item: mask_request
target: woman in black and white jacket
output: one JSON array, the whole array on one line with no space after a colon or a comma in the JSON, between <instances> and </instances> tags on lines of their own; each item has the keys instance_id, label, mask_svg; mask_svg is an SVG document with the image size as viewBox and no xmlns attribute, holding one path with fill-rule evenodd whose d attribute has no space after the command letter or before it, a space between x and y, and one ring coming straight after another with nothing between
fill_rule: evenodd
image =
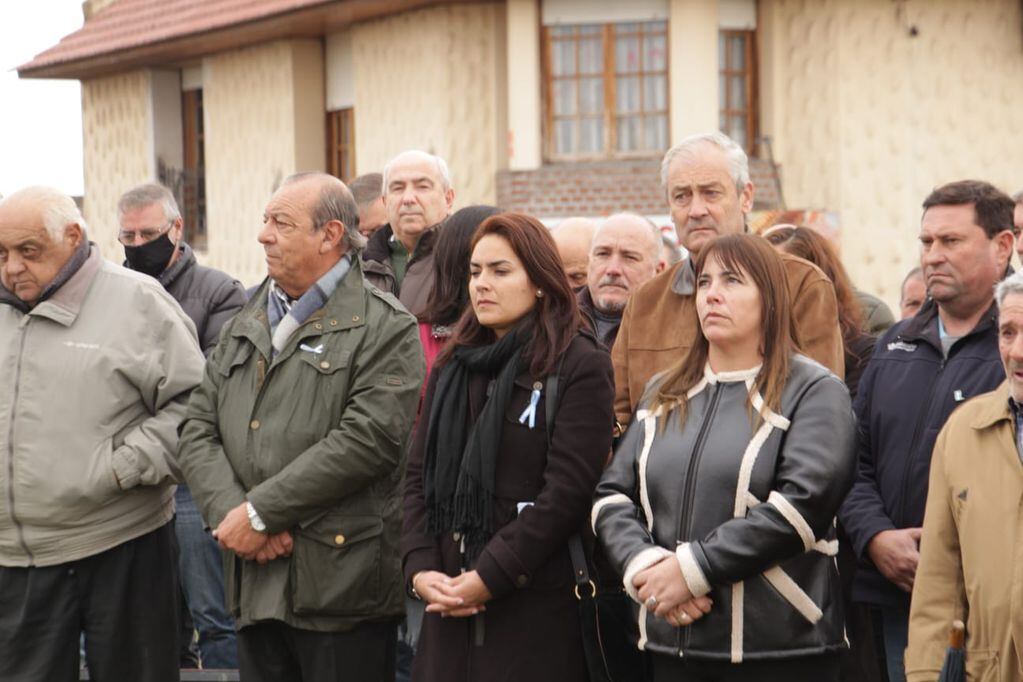
<instances>
[{"instance_id":1,"label":"woman in black and white jacket","mask_svg":"<svg viewBox=\"0 0 1023 682\"><path fill-rule=\"evenodd\" d=\"M655 680L829 680L837 677L839 651L846 647L837 568L834 516L853 479L855 423L846 386L825 368L796 352L791 340L790 306L781 260L766 241L750 235L730 235L708 244L696 259L698 309L701 331L692 349L677 365L651 381L630 428L598 487L592 514L594 529L636 603L640 648L651 652Z\"/></svg>"}]
</instances>

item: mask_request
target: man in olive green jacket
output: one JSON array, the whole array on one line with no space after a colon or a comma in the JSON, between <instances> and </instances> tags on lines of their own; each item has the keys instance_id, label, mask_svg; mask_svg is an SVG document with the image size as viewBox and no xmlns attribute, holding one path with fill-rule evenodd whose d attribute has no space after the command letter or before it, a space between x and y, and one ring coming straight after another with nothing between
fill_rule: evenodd
<instances>
[{"instance_id":1,"label":"man in olive green jacket","mask_svg":"<svg viewBox=\"0 0 1023 682\"><path fill-rule=\"evenodd\" d=\"M334 177L316 173L290 177L268 202L259 239L265 250L269 276L253 298L225 328L199 388L192 395L179 450L181 468L206 521L226 550L225 585L229 606L237 620L241 675L245 680L393 679L396 624L405 609L397 547L400 531L400 483L408 438L414 419L425 367L414 318L391 296L366 285L357 251L365 241L358 231L358 210L349 190Z\"/></svg>"}]
</instances>

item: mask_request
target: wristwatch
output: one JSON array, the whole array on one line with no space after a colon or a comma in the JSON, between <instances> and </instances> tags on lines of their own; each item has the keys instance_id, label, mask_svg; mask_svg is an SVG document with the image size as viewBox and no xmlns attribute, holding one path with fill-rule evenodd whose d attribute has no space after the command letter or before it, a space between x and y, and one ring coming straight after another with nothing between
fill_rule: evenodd
<instances>
[{"instance_id":1,"label":"wristwatch","mask_svg":"<svg viewBox=\"0 0 1023 682\"><path fill-rule=\"evenodd\" d=\"M266 532L266 525L260 517L251 503L252 502L246 502L246 508L251 527L257 532L261 533Z\"/></svg>"}]
</instances>

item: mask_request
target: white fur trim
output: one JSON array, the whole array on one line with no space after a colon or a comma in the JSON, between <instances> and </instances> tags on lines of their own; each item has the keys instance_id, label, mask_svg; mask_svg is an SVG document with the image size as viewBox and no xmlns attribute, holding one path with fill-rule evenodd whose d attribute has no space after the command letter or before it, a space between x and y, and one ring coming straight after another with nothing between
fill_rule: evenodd
<instances>
[{"instance_id":1,"label":"white fur trim","mask_svg":"<svg viewBox=\"0 0 1023 682\"><path fill-rule=\"evenodd\" d=\"M625 494L618 493L606 496L596 501L592 507L591 516L591 525L596 535L596 524L600 511L607 506L617 504L625 504L632 505L633 501Z\"/></svg>"},{"instance_id":2,"label":"white fur trim","mask_svg":"<svg viewBox=\"0 0 1023 682\"><path fill-rule=\"evenodd\" d=\"M690 543L684 543L678 546L675 553L680 566L681 571L689 589L694 597L699 597L707 594L711 591L711 587L698 563L695 558Z\"/></svg>"},{"instance_id":3,"label":"white fur trim","mask_svg":"<svg viewBox=\"0 0 1023 682\"><path fill-rule=\"evenodd\" d=\"M756 460L761 448L768 438L773 427L769 422L764 422L751 439L747 446L742 458L738 478L733 512L734 518L744 518L748 509L748 496L752 473Z\"/></svg>"},{"instance_id":4,"label":"white fur trim","mask_svg":"<svg viewBox=\"0 0 1023 682\"><path fill-rule=\"evenodd\" d=\"M823 616L823 612L802 589L797 583L780 568L776 566L763 573L764 578L805 618L812 624L816 624Z\"/></svg>"},{"instance_id":5,"label":"white fur trim","mask_svg":"<svg viewBox=\"0 0 1023 682\"><path fill-rule=\"evenodd\" d=\"M783 431L787 431L791 424L790 420L779 415L774 412L769 408L765 407L763 399L758 391L752 391L751 396L751 403L755 411L759 413L767 423L769 423L776 428Z\"/></svg>"},{"instance_id":6,"label":"white fur trim","mask_svg":"<svg viewBox=\"0 0 1023 682\"><path fill-rule=\"evenodd\" d=\"M638 621L639 639L637 644L637 648L642 651L645 650L646 644L648 640L647 633L647 610L645 605L640 605L638 616Z\"/></svg>"},{"instance_id":7,"label":"white fur trim","mask_svg":"<svg viewBox=\"0 0 1023 682\"><path fill-rule=\"evenodd\" d=\"M705 365L704 374L707 381L712 384L720 383L727 383L751 380L758 375L763 365L759 365L748 369L715 373L711 368L709 362Z\"/></svg>"},{"instance_id":8,"label":"white fur trim","mask_svg":"<svg viewBox=\"0 0 1023 682\"><path fill-rule=\"evenodd\" d=\"M835 540L818 540L815 544L813 550L831 557L837 556L839 549L839 542L836 538Z\"/></svg>"},{"instance_id":9,"label":"white fur trim","mask_svg":"<svg viewBox=\"0 0 1023 682\"><path fill-rule=\"evenodd\" d=\"M782 495L776 491L771 491L766 503L775 507L798 534L802 541L804 546L804 550L808 552L814 549L816 544L816 539L811 527L797 509Z\"/></svg>"},{"instance_id":10,"label":"white fur trim","mask_svg":"<svg viewBox=\"0 0 1023 682\"><path fill-rule=\"evenodd\" d=\"M732 620L731 643L731 663L741 663L743 659L744 600L744 583L741 581L733 584L732 589Z\"/></svg>"},{"instance_id":11,"label":"white fur trim","mask_svg":"<svg viewBox=\"0 0 1023 682\"><path fill-rule=\"evenodd\" d=\"M647 520L647 529L652 535L654 522L654 517L649 497L649 493L646 480L646 472L648 459L656 432L656 425L657 413L644 415L642 419L644 430L644 442L638 462L639 484L640 501Z\"/></svg>"},{"instance_id":12,"label":"white fur trim","mask_svg":"<svg viewBox=\"0 0 1023 682\"><path fill-rule=\"evenodd\" d=\"M633 580L638 573L655 564L666 556L672 556L672 552L660 546L652 546L641 551L628 562L623 579L623 587L632 599L638 603L640 602L638 591L633 584Z\"/></svg>"}]
</instances>

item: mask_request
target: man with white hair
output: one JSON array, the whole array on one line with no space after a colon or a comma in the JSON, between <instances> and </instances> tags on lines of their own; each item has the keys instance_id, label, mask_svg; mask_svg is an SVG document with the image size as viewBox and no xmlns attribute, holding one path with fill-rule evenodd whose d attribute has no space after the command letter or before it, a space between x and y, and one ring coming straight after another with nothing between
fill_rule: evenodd
<instances>
[{"instance_id":1,"label":"man with white hair","mask_svg":"<svg viewBox=\"0 0 1023 682\"><path fill-rule=\"evenodd\" d=\"M80 632L84 631L86 656L92 680L178 680L178 588L172 520L174 483L179 474L174 453L189 394L202 377L203 359L191 320L155 280L104 260L86 238L85 223L73 201L54 189L34 187L15 192L0 203L0 439L0 652L0 679L25 681L78 680Z\"/></svg>"},{"instance_id":2,"label":"man with white hair","mask_svg":"<svg viewBox=\"0 0 1023 682\"><path fill-rule=\"evenodd\" d=\"M662 162L661 176L673 221L680 241L691 255L654 278L634 293L625 311L612 356L615 368L616 389L615 412L620 424L628 423L650 377L676 363L695 341L698 323L695 301L695 276L692 260L707 243L719 235L746 232L746 217L752 208L754 188L749 175L747 156L740 146L720 132L687 137L667 152ZM842 377L844 365L843 346L838 323L837 304L832 284L819 268L803 260L783 254L798 348Z\"/></svg>"},{"instance_id":3,"label":"man with white hair","mask_svg":"<svg viewBox=\"0 0 1023 682\"><path fill-rule=\"evenodd\" d=\"M662 242L659 229L645 217L632 213L619 213L606 219L593 236L589 257L586 286L577 295L580 309L588 319L601 342L610 350L614 343L626 304L632 292L663 269L659 262L659 253Z\"/></svg>"},{"instance_id":4,"label":"man with white hair","mask_svg":"<svg viewBox=\"0 0 1023 682\"><path fill-rule=\"evenodd\" d=\"M417 316L424 311L428 297L433 288L433 260L432 253L436 227L451 214L455 194L447 164L442 158L419 150L408 150L397 155L386 164L383 171L383 195L388 224L374 232L362 254L364 274L369 282L383 291L394 294L410 312Z\"/></svg>"},{"instance_id":5,"label":"man with white hair","mask_svg":"<svg viewBox=\"0 0 1023 682\"><path fill-rule=\"evenodd\" d=\"M930 465L930 478L909 620L906 678L911 682L937 679L945 657L951 623L965 620L967 669L975 680L1023 680L1019 633L1023 620L1018 610L1018 590L1023 578L1023 564L1018 553L1018 536L1023 525L1021 460L1023 456L1023 273L1017 272L1000 283L996 289L998 348L1005 380L994 390L971 399L953 412L937 437Z\"/></svg>"}]
</instances>

